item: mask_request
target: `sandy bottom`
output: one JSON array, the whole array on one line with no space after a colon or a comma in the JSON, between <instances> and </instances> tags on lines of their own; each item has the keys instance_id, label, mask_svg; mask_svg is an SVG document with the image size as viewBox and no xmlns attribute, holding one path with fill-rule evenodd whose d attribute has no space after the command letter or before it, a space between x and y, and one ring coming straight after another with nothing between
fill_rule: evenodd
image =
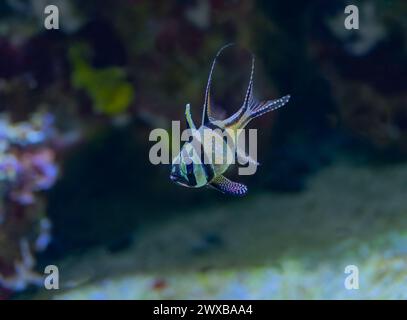
<instances>
[{"instance_id":1,"label":"sandy bottom","mask_svg":"<svg viewBox=\"0 0 407 320\"><path fill-rule=\"evenodd\" d=\"M345 164L338 164L322 171L310 179L307 191L295 194L262 193L217 207L193 210L159 223L151 222L138 232L132 247L114 255L103 250L96 250L81 257L72 257L59 264L61 283L59 291L40 291L37 298L72 299L230 299L370 299L407 299L407 165L383 167L357 167ZM344 283L346 276L344 270L347 265L356 265L359 271L359 290L347 290Z\"/></svg>"}]
</instances>

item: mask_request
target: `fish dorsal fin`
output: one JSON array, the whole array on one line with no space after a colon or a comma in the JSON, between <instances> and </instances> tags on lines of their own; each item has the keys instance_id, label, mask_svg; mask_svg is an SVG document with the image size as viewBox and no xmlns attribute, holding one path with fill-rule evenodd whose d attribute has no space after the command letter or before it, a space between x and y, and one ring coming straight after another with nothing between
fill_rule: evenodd
<instances>
[{"instance_id":1,"label":"fish dorsal fin","mask_svg":"<svg viewBox=\"0 0 407 320\"><path fill-rule=\"evenodd\" d=\"M187 125L187 129L196 129L196 127L193 121L191 114L190 108L190 104L188 103L186 106L185 110L185 114Z\"/></svg>"},{"instance_id":2,"label":"fish dorsal fin","mask_svg":"<svg viewBox=\"0 0 407 320\"><path fill-rule=\"evenodd\" d=\"M210 186L211 186L221 192L227 194L237 196L244 196L248 191L248 189L246 185L240 183L234 182L228 179L222 175L216 177L210 182Z\"/></svg>"},{"instance_id":3,"label":"fish dorsal fin","mask_svg":"<svg viewBox=\"0 0 407 320\"><path fill-rule=\"evenodd\" d=\"M228 47L234 45L234 43L229 43L219 49L212 63L210 71L206 88L202 118L202 125L205 125L215 120L213 116L213 111L211 107L211 98L210 93L212 77L213 71L216 64L217 59L220 55L223 50Z\"/></svg>"},{"instance_id":4,"label":"fish dorsal fin","mask_svg":"<svg viewBox=\"0 0 407 320\"><path fill-rule=\"evenodd\" d=\"M240 121L246 116L247 116L248 111L250 108L250 106L256 103L256 101L253 95L253 81L254 75L255 61L255 57L253 53L252 54L251 71L248 85L243 103L240 109L233 115L224 121L225 126L228 126L239 125Z\"/></svg>"},{"instance_id":5,"label":"fish dorsal fin","mask_svg":"<svg viewBox=\"0 0 407 320\"><path fill-rule=\"evenodd\" d=\"M252 60L250 77L248 86L242 108L241 109L241 113L244 114L249 108L249 106L253 100L253 81L254 73L255 61L255 57L252 53Z\"/></svg>"}]
</instances>

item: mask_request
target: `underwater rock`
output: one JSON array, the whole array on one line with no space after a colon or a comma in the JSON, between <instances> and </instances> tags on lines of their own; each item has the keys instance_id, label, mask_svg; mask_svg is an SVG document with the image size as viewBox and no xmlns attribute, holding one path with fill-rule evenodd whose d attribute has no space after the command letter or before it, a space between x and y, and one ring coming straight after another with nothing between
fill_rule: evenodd
<instances>
[{"instance_id":1,"label":"underwater rock","mask_svg":"<svg viewBox=\"0 0 407 320\"><path fill-rule=\"evenodd\" d=\"M196 255L201 255L209 252L215 249L219 249L224 244L222 239L220 235L216 233L208 233L204 234L192 244L191 248L191 252Z\"/></svg>"},{"instance_id":2,"label":"underwater rock","mask_svg":"<svg viewBox=\"0 0 407 320\"><path fill-rule=\"evenodd\" d=\"M332 114L354 139L362 145L367 146L384 155L388 154L393 159L400 155L405 158L407 154L407 94L404 86L407 81L407 54L405 47L407 36L407 29L401 17L404 16L407 8L405 3L395 3L390 6L383 1L365 3L360 9L363 21L363 28L351 31L344 29L339 17L344 16L339 6L335 13L322 15L318 25L321 31L310 36L310 52L312 56L318 63L321 71L329 82L332 95L336 104L336 112Z\"/></svg>"}]
</instances>

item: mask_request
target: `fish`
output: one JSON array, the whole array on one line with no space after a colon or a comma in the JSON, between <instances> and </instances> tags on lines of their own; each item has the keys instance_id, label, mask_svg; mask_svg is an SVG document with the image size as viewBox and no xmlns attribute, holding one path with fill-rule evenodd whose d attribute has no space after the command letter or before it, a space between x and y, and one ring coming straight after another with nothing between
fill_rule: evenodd
<instances>
[{"instance_id":1,"label":"fish","mask_svg":"<svg viewBox=\"0 0 407 320\"><path fill-rule=\"evenodd\" d=\"M223 134L225 131L230 132L237 132L237 130L242 129L252 120L283 106L290 100L290 95L286 95L278 99L258 101L253 95L253 83L255 60L254 54L252 53L250 78L243 103L239 110L229 117L223 120L215 119L213 105L211 98L211 89L212 77L217 60L223 51L223 50L235 44L228 44L219 49L212 63L206 87L202 115L202 122L198 130L191 116L190 103L185 106L185 113L187 128L193 132L193 136L189 141L185 142L179 152L172 161L170 180L179 185L192 188L201 188L206 186L211 187L225 194L236 196L243 196L247 194L248 188L245 184L229 180L224 174L232 164L228 162L219 163L215 160L221 155L224 156L225 149L222 143L226 143ZM202 139L203 133L208 129L223 148L211 148L207 147L206 140ZM258 163L248 155L243 152L239 148L235 148L234 154L248 162L258 165ZM211 156L215 161L209 161Z\"/></svg>"}]
</instances>

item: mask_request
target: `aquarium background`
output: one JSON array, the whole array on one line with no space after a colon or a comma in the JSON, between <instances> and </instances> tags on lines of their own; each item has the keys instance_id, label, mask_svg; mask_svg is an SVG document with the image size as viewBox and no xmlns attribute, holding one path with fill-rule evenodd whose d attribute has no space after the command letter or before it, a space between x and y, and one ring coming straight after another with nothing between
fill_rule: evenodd
<instances>
[{"instance_id":1,"label":"aquarium background","mask_svg":"<svg viewBox=\"0 0 407 320\"><path fill-rule=\"evenodd\" d=\"M387 299L407 299L407 48L407 3L403 1L333 1L199 0L189 1L109 0L105 1L53 0L4 0L0 5L0 299ZM220 47L231 42L238 44L225 50L216 67L212 86L216 113L220 119L236 111L242 102L250 73L250 51L256 55L255 92L262 99L292 95L289 104L252 122L249 127L258 129L258 159L261 164L254 176L240 177L232 169L226 176L249 185L248 197L232 198L210 189L187 189L170 182L168 165L153 166L149 160L149 134L153 128L171 128L171 121L184 119L185 103L191 103L193 119L199 124L208 73L212 59ZM346 30L344 9L347 4L357 4L360 17L359 30ZM46 30L44 8L48 4L58 5L60 30ZM59 270L59 290L44 289L44 267L55 264ZM359 268L359 290L347 290L344 285L348 264Z\"/></svg>"}]
</instances>

